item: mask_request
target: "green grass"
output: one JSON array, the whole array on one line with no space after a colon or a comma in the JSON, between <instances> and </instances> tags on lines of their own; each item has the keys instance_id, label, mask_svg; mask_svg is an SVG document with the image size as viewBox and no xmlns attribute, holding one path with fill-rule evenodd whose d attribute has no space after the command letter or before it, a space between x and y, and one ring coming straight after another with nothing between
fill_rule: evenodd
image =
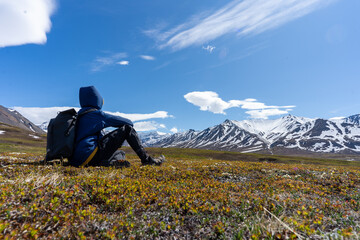
<instances>
[{"instance_id":1,"label":"green grass","mask_svg":"<svg viewBox=\"0 0 360 240\"><path fill-rule=\"evenodd\" d=\"M0 153L17 152L28 153L32 153L45 154L46 149L44 147L34 146L21 145L17 144L5 143L0 143Z\"/></svg>"},{"instance_id":2,"label":"green grass","mask_svg":"<svg viewBox=\"0 0 360 240\"><path fill-rule=\"evenodd\" d=\"M149 153L156 155L163 154L171 158L180 159L207 160L222 160L237 161L258 162L262 158L271 158L276 159L275 162L277 163L292 164L310 164L330 166L339 166L360 167L360 161L349 161L338 159L315 158L313 157L288 156L274 155L270 155L251 153L243 153L223 151L219 151L198 149L190 149L168 148L148 148ZM134 153L128 148L124 148L127 153Z\"/></svg>"},{"instance_id":3,"label":"green grass","mask_svg":"<svg viewBox=\"0 0 360 240\"><path fill-rule=\"evenodd\" d=\"M22 145L35 146L36 148L36 145L44 145L44 141L40 139L32 139L31 137L27 138L23 138L9 137L2 137L0 140L3 142L12 143L18 145L20 148Z\"/></svg>"},{"instance_id":4,"label":"green grass","mask_svg":"<svg viewBox=\"0 0 360 240\"><path fill-rule=\"evenodd\" d=\"M28 131L15 127L0 123L0 129L6 132L0 135L0 152L33 152L40 153L45 152L46 144L46 135L39 135L32 132ZM36 139L28 135L35 135L39 137L39 139Z\"/></svg>"}]
</instances>

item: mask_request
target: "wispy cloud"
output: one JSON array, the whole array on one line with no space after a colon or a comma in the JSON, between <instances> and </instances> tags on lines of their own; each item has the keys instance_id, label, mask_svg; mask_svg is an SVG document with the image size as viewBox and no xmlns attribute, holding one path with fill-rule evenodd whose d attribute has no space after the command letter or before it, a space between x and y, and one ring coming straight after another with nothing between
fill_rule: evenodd
<instances>
[{"instance_id":1,"label":"wispy cloud","mask_svg":"<svg viewBox=\"0 0 360 240\"><path fill-rule=\"evenodd\" d=\"M280 110L282 109L276 108L272 108L270 109L266 109L256 110L246 111L245 113L249 114L251 118L255 118L266 119L271 116L274 116L287 114L293 109Z\"/></svg>"},{"instance_id":2,"label":"wispy cloud","mask_svg":"<svg viewBox=\"0 0 360 240\"><path fill-rule=\"evenodd\" d=\"M161 128L165 128L167 127L163 124L160 124L154 121L144 121L142 122L138 122L134 123L134 127L136 130L137 131L153 131Z\"/></svg>"},{"instance_id":3,"label":"wispy cloud","mask_svg":"<svg viewBox=\"0 0 360 240\"><path fill-rule=\"evenodd\" d=\"M184 73L188 75L193 74L198 72L207 71L207 70L217 68L230 63L241 60L258 52L267 47L267 43L261 43L246 48L242 50L242 52L238 55L234 57L228 58L225 60L219 61L218 63L211 65L207 65L201 68L198 68L192 71L186 73ZM225 49L220 50L218 55L220 59L224 59L226 58L228 53L228 48L223 48Z\"/></svg>"},{"instance_id":4,"label":"wispy cloud","mask_svg":"<svg viewBox=\"0 0 360 240\"><path fill-rule=\"evenodd\" d=\"M159 70L166 67L172 63L172 61L167 61L154 68L155 71Z\"/></svg>"},{"instance_id":5,"label":"wispy cloud","mask_svg":"<svg viewBox=\"0 0 360 240\"><path fill-rule=\"evenodd\" d=\"M40 124L48 121L52 118L56 117L57 113L68 109L73 108L78 111L80 109L76 107L50 107L46 108L36 107L14 107L11 108L17 111L28 119L32 122L36 124ZM127 118L135 122L140 121L151 119L162 119L174 117L165 111L159 111L152 113L148 113L144 114L140 113L130 114L117 112L113 112L105 111L107 113Z\"/></svg>"},{"instance_id":6,"label":"wispy cloud","mask_svg":"<svg viewBox=\"0 0 360 240\"><path fill-rule=\"evenodd\" d=\"M125 66L129 65L129 61L125 60L123 60L116 63L117 64Z\"/></svg>"},{"instance_id":7,"label":"wispy cloud","mask_svg":"<svg viewBox=\"0 0 360 240\"><path fill-rule=\"evenodd\" d=\"M56 8L56 0L36 0L38 1L30 0L0 0L0 47L14 46L32 43L35 44L44 44L48 40L46 35L51 29L51 22L50 17L54 12Z\"/></svg>"},{"instance_id":8,"label":"wispy cloud","mask_svg":"<svg viewBox=\"0 0 360 240\"><path fill-rule=\"evenodd\" d=\"M204 46L201 48L209 52L210 53L212 53L216 47L215 46L207 45L206 47Z\"/></svg>"},{"instance_id":9,"label":"wispy cloud","mask_svg":"<svg viewBox=\"0 0 360 240\"><path fill-rule=\"evenodd\" d=\"M120 62L124 62L124 60L120 61L120 60L125 58L127 57L127 53L121 52L119 53L115 53L109 54L106 56L102 56L96 57L94 61L92 62L91 71L96 72L103 70L105 67L110 66L117 64L120 64Z\"/></svg>"},{"instance_id":10,"label":"wispy cloud","mask_svg":"<svg viewBox=\"0 0 360 240\"><path fill-rule=\"evenodd\" d=\"M328 120L335 121L342 120L347 117L333 117Z\"/></svg>"},{"instance_id":11,"label":"wispy cloud","mask_svg":"<svg viewBox=\"0 0 360 240\"><path fill-rule=\"evenodd\" d=\"M151 61L155 60L155 57L148 55L140 55L140 59L141 58L145 60Z\"/></svg>"},{"instance_id":12,"label":"wispy cloud","mask_svg":"<svg viewBox=\"0 0 360 240\"><path fill-rule=\"evenodd\" d=\"M239 107L243 109L250 110L245 112L251 116L249 117L256 118L267 118L270 116L280 115L285 114L292 110L295 106L292 105L288 106L269 106L265 104L254 99L250 98L243 100L235 100L225 101L219 97L216 92L209 91L205 91L201 92L195 91L184 95L184 98L189 102L196 106L200 107L200 110L205 111L209 111L216 114L226 114L225 111L230 108Z\"/></svg>"},{"instance_id":13,"label":"wispy cloud","mask_svg":"<svg viewBox=\"0 0 360 240\"><path fill-rule=\"evenodd\" d=\"M184 48L194 45L201 45L205 43L227 34L234 34L239 36L243 36L253 34L258 34L270 29L278 27L288 22L306 15L318 9L327 5L336 0L234 0L221 8L205 16L202 14L197 17L192 17L192 19L168 30L163 30L163 27L156 29L157 28L145 31L148 36L155 38L160 48L170 47L174 50L178 50Z\"/></svg>"}]
</instances>

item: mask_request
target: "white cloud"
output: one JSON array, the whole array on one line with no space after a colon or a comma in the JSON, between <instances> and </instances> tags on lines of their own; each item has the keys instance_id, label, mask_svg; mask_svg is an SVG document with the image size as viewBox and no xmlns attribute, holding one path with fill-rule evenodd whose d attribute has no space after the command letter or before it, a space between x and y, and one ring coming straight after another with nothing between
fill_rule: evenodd
<instances>
[{"instance_id":1,"label":"white cloud","mask_svg":"<svg viewBox=\"0 0 360 240\"><path fill-rule=\"evenodd\" d=\"M179 132L177 131L179 130L175 127L174 127L170 129L170 132L175 133Z\"/></svg>"},{"instance_id":2,"label":"white cloud","mask_svg":"<svg viewBox=\"0 0 360 240\"><path fill-rule=\"evenodd\" d=\"M129 65L129 61L123 60L119 62L117 62L117 64L127 66L125 65Z\"/></svg>"},{"instance_id":3,"label":"white cloud","mask_svg":"<svg viewBox=\"0 0 360 240\"><path fill-rule=\"evenodd\" d=\"M34 107L13 107L13 109L17 111L25 117L35 124L39 125L40 124L48 121L52 118L56 117L57 113L61 111L63 111L72 108L76 109L78 112L79 108L75 107L50 107L46 108ZM129 114L117 112L110 112L106 111L106 113L107 113L127 118L135 122L137 121L141 121L151 119L161 118L162 119L172 117L172 115L169 115L168 112L164 111L158 111L153 113L145 114Z\"/></svg>"},{"instance_id":4,"label":"white cloud","mask_svg":"<svg viewBox=\"0 0 360 240\"><path fill-rule=\"evenodd\" d=\"M39 125L40 124L50 121L51 118L55 118L59 112L75 107L50 107L46 108L34 107L13 107L12 109L16 110L17 111L22 115L35 124ZM78 111L80 109L78 108L74 108Z\"/></svg>"},{"instance_id":5,"label":"white cloud","mask_svg":"<svg viewBox=\"0 0 360 240\"><path fill-rule=\"evenodd\" d=\"M119 59L120 60L127 57L127 54L123 52L118 53L109 54L106 56L96 57L92 64L91 71L96 72L103 70L106 66L111 66L119 63ZM121 60L120 62L122 62Z\"/></svg>"},{"instance_id":6,"label":"white cloud","mask_svg":"<svg viewBox=\"0 0 360 240\"><path fill-rule=\"evenodd\" d=\"M136 131L151 131L156 130L160 128L165 128L167 127L163 124L160 124L156 122L152 121L145 121L141 122L136 122L134 123L134 127Z\"/></svg>"},{"instance_id":7,"label":"white cloud","mask_svg":"<svg viewBox=\"0 0 360 240\"><path fill-rule=\"evenodd\" d=\"M224 110L233 107L230 102L226 102L219 98L217 93L209 91L204 91L206 92L191 92L183 96L189 102L195 105L200 107L200 110L205 111L209 111L215 113L225 114Z\"/></svg>"},{"instance_id":8,"label":"white cloud","mask_svg":"<svg viewBox=\"0 0 360 240\"><path fill-rule=\"evenodd\" d=\"M270 29L275 28L288 22L306 15L324 6L335 0L244 0L234 0L218 10L207 15L201 14L193 17L188 21L165 31L161 25L158 29L147 30L144 33L149 36L155 38L160 48L170 47L174 50L178 50L184 48L194 45L200 45L227 34L235 34L239 36L243 36L253 34L258 34Z\"/></svg>"},{"instance_id":9,"label":"white cloud","mask_svg":"<svg viewBox=\"0 0 360 240\"><path fill-rule=\"evenodd\" d=\"M157 111L157 112L146 114L132 114L116 112L106 112L108 113L119 116L127 118L133 121L138 121L151 119L160 118L164 119L165 118L170 118L174 116L168 114L168 112L164 111Z\"/></svg>"},{"instance_id":10,"label":"white cloud","mask_svg":"<svg viewBox=\"0 0 360 240\"><path fill-rule=\"evenodd\" d=\"M155 60L155 57L147 55L140 55L140 56L142 59L150 61Z\"/></svg>"},{"instance_id":11,"label":"white cloud","mask_svg":"<svg viewBox=\"0 0 360 240\"><path fill-rule=\"evenodd\" d=\"M55 0L0 0L0 47L14 46L33 43L34 44L45 44L47 40L46 34L51 31L51 23L50 16L54 13L56 6Z\"/></svg>"},{"instance_id":12,"label":"white cloud","mask_svg":"<svg viewBox=\"0 0 360 240\"><path fill-rule=\"evenodd\" d=\"M235 107L239 107L250 110L245 112L253 118L266 118L269 116L285 114L292 110L296 106L267 106L266 104L259 102L255 99L250 98L243 100L235 100L225 101L220 98L216 92L208 91L199 92L195 91L196 92L191 92L183 96L185 99L196 106L200 107L200 110L205 111L209 111L213 113L220 114L226 114L224 110ZM283 108L285 110L279 110Z\"/></svg>"},{"instance_id":13,"label":"white cloud","mask_svg":"<svg viewBox=\"0 0 360 240\"><path fill-rule=\"evenodd\" d=\"M207 45L205 48L204 46L201 48L209 52L210 53L214 52L213 51L216 47L215 46Z\"/></svg>"}]
</instances>

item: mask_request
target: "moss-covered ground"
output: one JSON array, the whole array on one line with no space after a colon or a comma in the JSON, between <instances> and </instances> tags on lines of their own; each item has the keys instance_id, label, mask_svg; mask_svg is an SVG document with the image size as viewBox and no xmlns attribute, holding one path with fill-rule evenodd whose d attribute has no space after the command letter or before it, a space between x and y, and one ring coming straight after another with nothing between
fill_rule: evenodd
<instances>
[{"instance_id":1,"label":"moss-covered ground","mask_svg":"<svg viewBox=\"0 0 360 240\"><path fill-rule=\"evenodd\" d=\"M59 165L42 165L36 164L44 157L42 153L0 152L0 239L248 239L360 239L360 168L356 163L349 166L347 162L329 160L319 164L318 160L285 158L277 157L270 164L266 159L259 161L257 155L244 155L233 153L199 150L169 149L149 149L154 154L165 153L167 160L161 167L141 166L136 156L126 149L128 158L132 167L122 169L93 167L85 168L77 168Z\"/></svg>"}]
</instances>

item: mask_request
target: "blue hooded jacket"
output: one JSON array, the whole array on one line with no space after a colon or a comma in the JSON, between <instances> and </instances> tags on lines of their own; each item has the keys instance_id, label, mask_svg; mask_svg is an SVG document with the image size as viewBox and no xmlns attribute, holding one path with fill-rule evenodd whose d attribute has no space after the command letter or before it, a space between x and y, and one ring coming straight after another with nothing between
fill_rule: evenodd
<instances>
[{"instance_id":1,"label":"blue hooded jacket","mask_svg":"<svg viewBox=\"0 0 360 240\"><path fill-rule=\"evenodd\" d=\"M94 155L94 151L97 150L98 142L102 137L101 130L107 127L120 127L124 125L129 125L134 126L131 120L121 117L105 113L101 110L103 103L103 99L100 94L94 86L90 86L88 87L81 87L79 93L79 97L81 108L78 113L84 112L89 109L97 109L97 110L85 114L80 117L77 122L76 129L76 134L75 147L73 155L69 160L71 165L75 166L79 166Z\"/></svg>"}]
</instances>

